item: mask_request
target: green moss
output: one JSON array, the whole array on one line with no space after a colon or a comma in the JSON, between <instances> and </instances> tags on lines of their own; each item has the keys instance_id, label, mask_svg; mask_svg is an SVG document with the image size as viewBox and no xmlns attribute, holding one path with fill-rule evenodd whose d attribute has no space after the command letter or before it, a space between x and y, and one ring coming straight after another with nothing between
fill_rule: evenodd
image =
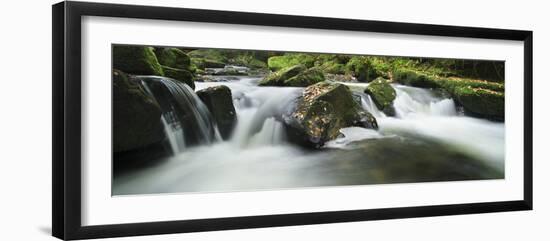
<instances>
[{"instance_id":1,"label":"green moss","mask_svg":"<svg viewBox=\"0 0 550 241\"><path fill-rule=\"evenodd\" d=\"M120 46L116 45L118 46L113 46L113 68L118 69L127 73L141 75L155 75L162 76L163 72L161 66L158 61L152 47L128 46Z\"/></svg>"},{"instance_id":2,"label":"green moss","mask_svg":"<svg viewBox=\"0 0 550 241\"><path fill-rule=\"evenodd\" d=\"M304 65L309 68L314 66L315 61L315 57L313 55L307 54L297 54L291 53L293 54L287 54L280 56L274 56L269 58L268 61L268 66L271 71L276 71L289 67L294 66L299 64Z\"/></svg>"},{"instance_id":3,"label":"green moss","mask_svg":"<svg viewBox=\"0 0 550 241\"><path fill-rule=\"evenodd\" d=\"M194 75L189 71L188 70L172 68L167 66L162 66L164 72L166 77L172 78L182 82L186 84L193 89L195 89L194 79Z\"/></svg>"},{"instance_id":4,"label":"green moss","mask_svg":"<svg viewBox=\"0 0 550 241\"><path fill-rule=\"evenodd\" d=\"M383 110L389 107L391 107L396 97L396 92L393 88L388 82L388 81L382 78L378 78L370 83L366 89L365 88L365 93L369 94L372 98L378 109Z\"/></svg>"},{"instance_id":5,"label":"green moss","mask_svg":"<svg viewBox=\"0 0 550 241\"><path fill-rule=\"evenodd\" d=\"M158 60L161 65L179 69L189 69L191 63L190 62L190 57L181 50L176 48L158 48L155 52L156 55Z\"/></svg>"},{"instance_id":6,"label":"green moss","mask_svg":"<svg viewBox=\"0 0 550 241\"><path fill-rule=\"evenodd\" d=\"M412 70L408 69L395 69L392 74L393 80L406 85L423 88L437 88L441 86L437 82L431 77L426 74Z\"/></svg>"}]
</instances>

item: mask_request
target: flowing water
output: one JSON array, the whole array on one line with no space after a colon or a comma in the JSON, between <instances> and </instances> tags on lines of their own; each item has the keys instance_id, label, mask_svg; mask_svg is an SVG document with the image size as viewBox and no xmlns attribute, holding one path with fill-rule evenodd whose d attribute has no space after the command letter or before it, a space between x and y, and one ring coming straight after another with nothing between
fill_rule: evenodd
<instances>
[{"instance_id":1,"label":"flowing water","mask_svg":"<svg viewBox=\"0 0 550 241\"><path fill-rule=\"evenodd\" d=\"M156 165L139 170L113 176L113 195L189 192L234 191L327 186L436 181L492 179L504 177L504 124L464 116L458 111L452 99L441 96L430 90L398 85L393 85L397 93L394 103L396 117L389 117L376 108L370 96L358 91L369 84L351 83L355 94L361 98L361 106L377 118L379 131L357 127L343 128L341 137L325 144L325 149L313 151L303 149L286 142L283 124L278 120L288 104L301 94L304 88L290 87L257 87L259 77L232 77L227 82L196 82L196 90L218 85L226 85L231 89L238 120L230 140L221 140L206 108L198 99L192 90L166 83L172 95L184 95L189 108L196 108L193 121L199 122L190 127L175 119L174 109L163 107L163 120L171 148L175 154ZM186 141L188 128L198 128L202 141L197 145L185 145ZM177 105L186 105L177 101Z\"/></svg>"}]
</instances>

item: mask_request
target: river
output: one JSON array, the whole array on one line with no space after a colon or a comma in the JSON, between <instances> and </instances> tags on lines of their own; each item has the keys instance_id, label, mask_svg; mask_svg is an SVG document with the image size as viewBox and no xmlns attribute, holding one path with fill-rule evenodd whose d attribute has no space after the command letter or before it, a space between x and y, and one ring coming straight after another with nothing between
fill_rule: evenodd
<instances>
[{"instance_id":1,"label":"river","mask_svg":"<svg viewBox=\"0 0 550 241\"><path fill-rule=\"evenodd\" d=\"M186 148L179 146L174 156L162 160L159 164L142 169L115 175L113 179L113 195L146 194L184 192L217 192L279 189L330 186L442 181L497 179L504 177L504 124L465 116L458 111L453 100L430 90L393 84L397 94L394 104L396 116L390 118L377 109L368 95L355 91L361 98L362 107L370 112L378 119L379 131L355 127L341 129L342 137L327 143L322 150L306 150L286 142L283 125L273 117L284 112L286 104L300 95L304 88L290 87L257 87L260 77L231 77L222 82L196 82L196 90L218 85L226 85L231 89L238 119L236 127L231 138L226 141L219 140L212 143ZM367 83L344 83L354 90L365 88ZM171 141L173 148L178 145Z\"/></svg>"}]
</instances>

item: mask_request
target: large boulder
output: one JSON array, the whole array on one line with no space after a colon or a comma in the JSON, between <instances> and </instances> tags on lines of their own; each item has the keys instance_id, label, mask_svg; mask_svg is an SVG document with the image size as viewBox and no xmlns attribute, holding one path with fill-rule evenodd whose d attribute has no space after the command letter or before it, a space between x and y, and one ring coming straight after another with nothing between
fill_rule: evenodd
<instances>
[{"instance_id":1,"label":"large boulder","mask_svg":"<svg viewBox=\"0 0 550 241\"><path fill-rule=\"evenodd\" d=\"M386 79L380 77L375 80L371 82L365 90L366 94L370 95L373 101L379 110L382 110L385 114L393 115L395 112L393 108L393 102L396 97L396 92Z\"/></svg>"},{"instance_id":2,"label":"large boulder","mask_svg":"<svg viewBox=\"0 0 550 241\"><path fill-rule=\"evenodd\" d=\"M197 94L210 111L217 124L218 128L223 139L229 139L234 128L236 124L237 120L236 112L233 103L231 91L228 87L223 85L211 87L197 91Z\"/></svg>"},{"instance_id":3,"label":"large boulder","mask_svg":"<svg viewBox=\"0 0 550 241\"><path fill-rule=\"evenodd\" d=\"M152 47L132 46L121 46L117 45L113 47L113 68L117 69L130 74L143 75L152 75L163 76L164 74L161 65L160 65Z\"/></svg>"},{"instance_id":4,"label":"large boulder","mask_svg":"<svg viewBox=\"0 0 550 241\"><path fill-rule=\"evenodd\" d=\"M183 51L177 48L158 48L155 52L158 60L161 65L173 68L178 69L188 70L190 67L191 61L189 56Z\"/></svg>"},{"instance_id":5,"label":"large boulder","mask_svg":"<svg viewBox=\"0 0 550 241\"><path fill-rule=\"evenodd\" d=\"M194 76L190 71L183 69L172 68L167 66L162 66L163 71L165 76L170 78L175 79L186 84L193 89L195 89L194 78Z\"/></svg>"},{"instance_id":6,"label":"large boulder","mask_svg":"<svg viewBox=\"0 0 550 241\"><path fill-rule=\"evenodd\" d=\"M261 86L279 86L300 87L304 87L324 81L325 77L322 71L318 68L311 68L307 69L307 67L303 65L299 64L299 65L292 66L282 69L267 76L258 84Z\"/></svg>"},{"instance_id":7,"label":"large boulder","mask_svg":"<svg viewBox=\"0 0 550 241\"><path fill-rule=\"evenodd\" d=\"M147 146L161 142L164 139L163 128L160 120L161 116L161 110L159 105L156 100L149 96L141 86L133 81L124 73L118 70L113 70L113 152L120 152L143 148Z\"/></svg>"},{"instance_id":8,"label":"large boulder","mask_svg":"<svg viewBox=\"0 0 550 241\"><path fill-rule=\"evenodd\" d=\"M320 82L305 89L302 95L297 101L296 106L288 114L283 117L285 124L287 135L290 141L304 146L317 148L323 146L325 142L335 139L339 134L340 129L345 127L356 126L376 129L378 128L376 120L371 114L363 110L360 106L354 99L351 92L348 87L342 84L326 82Z\"/></svg>"}]
</instances>

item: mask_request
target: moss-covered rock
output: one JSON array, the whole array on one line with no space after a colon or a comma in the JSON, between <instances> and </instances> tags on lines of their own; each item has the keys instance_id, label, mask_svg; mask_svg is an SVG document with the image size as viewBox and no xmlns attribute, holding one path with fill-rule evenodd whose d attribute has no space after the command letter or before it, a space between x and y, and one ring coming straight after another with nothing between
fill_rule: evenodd
<instances>
[{"instance_id":1,"label":"moss-covered rock","mask_svg":"<svg viewBox=\"0 0 550 241\"><path fill-rule=\"evenodd\" d=\"M403 84L415 87L426 88L437 88L442 87L433 78L426 74L412 70L406 69L395 69L393 72L393 80Z\"/></svg>"},{"instance_id":2,"label":"moss-covered rock","mask_svg":"<svg viewBox=\"0 0 550 241\"><path fill-rule=\"evenodd\" d=\"M162 124L160 123L161 110L159 105L154 98L150 97L140 85L132 80L124 73L118 70L113 70L112 76L113 86L113 152L122 152L142 148L162 141L164 137Z\"/></svg>"},{"instance_id":3,"label":"moss-covered rock","mask_svg":"<svg viewBox=\"0 0 550 241\"><path fill-rule=\"evenodd\" d=\"M315 67L307 69L304 65L296 65L282 69L267 76L258 84L261 86L277 86L300 87L306 87L313 84L324 81L325 77L323 73L319 68Z\"/></svg>"},{"instance_id":4,"label":"moss-covered rock","mask_svg":"<svg viewBox=\"0 0 550 241\"><path fill-rule=\"evenodd\" d=\"M186 84L193 89L195 89L194 78L194 76L190 71L183 69L172 68L167 66L162 66L163 71L165 75L165 76L170 78L175 79Z\"/></svg>"},{"instance_id":5,"label":"moss-covered rock","mask_svg":"<svg viewBox=\"0 0 550 241\"><path fill-rule=\"evenodd\" d=\"M466 87L455 88L453 95L458 102L463 106L465 111L469 114L476 116L499 121L504 121L505 107L505 102L504 93L500 92L493 91L485 89Z\"/></svg>"},{"instance_id":6,"label":"moss-covered rock","mask_svg":"<svg viewBox=\"0 0 550 241\"><path fill-rule=\"evenodd\" d=\"M313 55L300 53L291 53L280 56L273 56L268 59L268 68L272 71L276 71L297 65L303 65L309 68L313 67L315 62L315 58Z\"/></svg>"},{"instance_id":7,"label":"moss-covered rock","mask_svg":"<svg viewBox=\"0 0 550 241\"><path fill-rule=\"evenodd\" d=\"M321 82L325 80L325 77L322 71L318 68L312 67L314 68L307 69L288 79L284 80L284 86L297 87L307 87L307 86Z\"/></svg>"},{"instance_id":8,"label":"moss-covered rock","mask_svg":"<svg viewBox=\"0 0 550 241\"><path fill-rule=\"evenodd\" d=\"M118 45L113 47L113 68L123 71L130 74L143 75L152 75L163 76L163 71L157 59L152 47L130 46L120 46Z\"/></svg>"},{"instance_id":9,"label":"moss-covered rock","mask_svg":"<svg viewBox=\"0 0 550 241\"><path fill-rule=\"evenodd\" d=\"M393 108L393 102L396 97L396 92L386 79L381 78L377 78L377 79L371 82L365 90L365 92L372 97L373 101L377 107L379 109L383 111L387 114L391 114L394 113Z\"/></svg>"},{"instance_id":10,"label":"moss-covered rock","mask_svg":"<svg viewBox=\"0 0 550 241\"><path fill-rule=\"evenodd\" d=\"M346 73L351 74L356 77L358 81L363 82L369 82L379 77L383 77L383 73L376 69L375 65L371 63L371 61L368 57L360 56L354 56L347 62L344 68Z\"/></svg>"},{"instance_id":11,"label":"moss-covered rock","mask_svg":"<svg viewBox=\"0 0 550 241\"><path fill-rule=\"evenodd\" d=\"M292 142L309 147L321 147L324 143L337 137L341 128L353 126L358 126L370 128L377 128L376 119L369 113L361 109L359 105L354 99L350 90L344 85L336 83L322 82L310 86L304 90L303 94L298 100L295 108L289 115L284 117L287 135Z\"/></svg>"},{"instance_id":12,"label":"moss-covered rock","mask_svg":"<svg viewBox=\"0 0 550 241\"><path fill-rule=\"evenodd\" d=\"M188 70L190 67L191 61L189 56L183 51L179 49L175 48L159 48L154 51L158 60L161 65L166 66L177 69Z\"/></svg>"},{"instance_id":13,"label":"moss-covered rock","mask_svg":"<svg viewBox=\"0 0 550 241\"><path fill-rule=\"evenodd\" d=\"M265 77L264 78L259 84L261 86L285 86L284 81L293 77L306 70L306 66L302 65L296 65L288 67L287 67L276 72L272 73Z\"/></svg>"},{"instance_id":14,"label":"moss-covered rock","mask_svg":"<svg viewBox=\"0 0 550 241\"><path fill-rule=\"evenodd\" d=\"M233 103L231 91L227 86L221 85L220 86L216 86L197 91L197 94L207 107L211 113L216 122L221 135L223 139L229 139L234 128L236 124L237 120L236 112Z\"/></svg>"}]
</instances>

